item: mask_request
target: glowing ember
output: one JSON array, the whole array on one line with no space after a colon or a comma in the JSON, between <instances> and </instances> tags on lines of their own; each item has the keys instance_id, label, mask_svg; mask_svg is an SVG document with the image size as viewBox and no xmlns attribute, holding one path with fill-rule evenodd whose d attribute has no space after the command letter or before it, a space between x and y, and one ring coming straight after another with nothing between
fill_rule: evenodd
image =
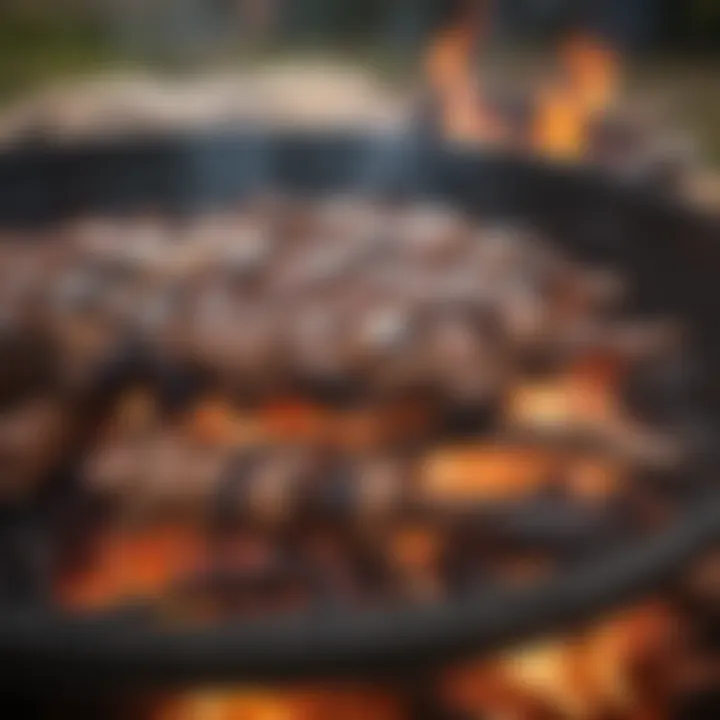
<instances>
[{"instance_id":1,"label":"glowing ember","mask_svg":"<svg viewBox=\"0 0 720 720\"><path fill-rule=\"evenodd\" d=\"M230 404L220 399L208 398L194 410L190 420L190 432L197 440L208 443L223 445L232 445L237 443L240 439L243 427L242 418Z\"/></svg>"},{"instance_id":2,"label":"glowing ember","mask_svg":"<svg viewBox=\"0 0 720 720\"><path fill-rule=\"evenodd\" d=\"M633 679L636 667L653 649L655 636L668 628L672 622L666 609L653 605L636 609L572 637L526 646L507 653L501 659L472 665L447 673L444 688L449 706L470 713L483 713L493 717L542 718L593 718L610 716L632 720L659 716L645 714L643 708L653 702L653 698L645 698Z\"/></svg>"},{"instance_id":3,"label":"glowing ember","mask_svg":"<svg viewBox=\"0 0 720 720\"><path fill-rule=\"evenodd\" d=\"M197 564L202 548L201 538L193 528L176 526L160 527L154 526L146 529L120 529L112 533L105 533L94 549L94 556L89 570L62 578L57 587L58 599L68 606L76 609L97 608L136 598L153 598L167 588L171 581Z\"/></svg>"},{"instance_id":4,"label":"glowing ember","mask_svg":"<svg viewBox=\"0 0 720 720\"><path fill-rule=\"evenodd\" d=\"M457 501L477 499L505 499L522 497L536 489L545 482L554 464L552 455L539 451L487 446L442 450L427 459L424 469L424 491L431 497L439 501Z\"/></svg>"},{"instance_id":5,"label":"glowing ember","mask_svg":"<svg viewBox=\"0 0 720 720\"><path fill-rule=\"evenodd\" d=\"M620 377L620 368L596 359L579 364L561 376L544 381L530 381L518 384L507 399L506 416L511 424L550 428L586 426L598 426L617 421L621 414L617 396L617 383Z\"/></svg>"},{"instance_id":6,"label":"glowing ember","mask_svg":"<svg viewBox=\"0 0 720 720\"><path fill-rule=\"evenodd\" d=\"M248 689L244 690L223 690L189 693L165 704L154 715L155 720L335 720L340 717L346 720L363 720L370 718L381 720L396 720L403 717L401 702L375 690L347 689L321 689L289 690L281 693Z\"/></svg>"}]
</instances>

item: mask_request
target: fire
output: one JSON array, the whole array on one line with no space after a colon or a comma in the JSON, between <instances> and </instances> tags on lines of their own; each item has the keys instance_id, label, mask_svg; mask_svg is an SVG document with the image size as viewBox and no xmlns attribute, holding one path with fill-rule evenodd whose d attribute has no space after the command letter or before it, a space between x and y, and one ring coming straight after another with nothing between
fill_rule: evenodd
<instances>
[{"instance_id":1,"label":"fire","mask_svg":"<svg viewBox=\"0 0 720 720\"><path fill-rule=\"evenodd\" d=\"M666 607L652 603L607 620L593 628L570 637L546 641L512 650L500 658L470 665L447 673L443 687L449 707L472 715L481 712L493 717L552 718L590 718L611 716L631 720L658 716L646 714L644 708L653 704L653 698L645 697L632 680L639 663L654 651L657 637L673 625Z\"/></svg>"},{"instance_id":2,"label":"fire","mask_svg":"<svg viewBox=\"0 0 720 720\"><path fill-rule=\"evenodd\" d=\"M589 457L567 457L542 449L503 446L490 443L463 447L441 449L429 456L424 463L423 486L426 493L439 501L460 501L476 499L495 500L518 498L538 490L558 470L568 479L570 489L580 497L601 498L611 492L622 476L622 469L609 459ZM593 357L581 361L557 378L541 381L526 380L517 384L507 398L504 409L505 423L512 427L547 429L578 427L601 427L608 424L620 424L623 418L617 392L622 369L620 365L602 357Z\"/></svg>"},{"instance_id":3,"label":"fire","mask_svg":"<svg viewBox=\"0 0 720 720\"><path fill-rule=\"evenodd\" d=\"M482 447L455 448L438 451L425 462L423 489L426 494L438 501L455 501L460 502L475 499L493 500L518 498L534 491L546 480L553 467L553 458L546 452L489 446Z\"/></svg>"},{"instance_id":4,"label":"fire","mask_svg":"<svg viewBox=\"0 0 720 720\"><path fill-rule=\"evenodd\" d=\"M558 377L547 380L521 382L513 389L506 401L505 414L510 423L544 428L582 426L600 426L619 421L622 412L618 398L618 393L622 367L603 358L591 358L580 362Z\"/></svg>"},{"instance_id":5,"label":"fire","mask_svg":"<svg viewBox=\"0 0 720 720\"><path fill-rule=\"evenodd\" d=\"M531 133L531 147L539 154L560 159L577 159L586 156L589 150L592 128L596 119L608 110L617 96L619 83L619 64L616 54L597 39L587 36L578 35L570 38L561 49L562 79L540 89L537 99Z\"/></svg>"},{"instance_id":6,"label":"fire","mask_svg":"<svg viewBox=\"0 0 720 720\"><path fill-rule=\"evenodd\" d=\"M201 558L202 548L201 538L194 528L174 526L118 529L101 537L94 549L90 570L70 574L60 579L56 588L58 598L63 605L79 610L99 608L128 599L151 598L166 589L176 577L196 566Z\"/></svg>"},{"instance_id":7,"label":"fire","mask_svg":"<svg viewBox=\"0 0 720 720\"><path fill-rule=\"evenodd\" d=\"M445 707L463 717L486 716L491 717L524 718L528 720L614 717L630 720L663 717L653 710L655 703L632 680L635 670L655 649L657 637L668 631L673 623L666 609L658 604L648 604L602 623L596 627L574 636L515 649L494 660L474 663L437 675L437 691ZM333 720L337 718L381 718L385 720L402 720L413 717L400 693L378 685L366 688L290 688L280 691L249 689L194 691L158 704L152 717L157 720Z\"/></svg>"},{"instance_id":8,"label":"fire","mask_svg":"<svg viewBox=\"0 0 720 720\"><path fill-rule=\"evenodd\" d=\"M531 149L539 155L566 160L586 157L590 147L591 134L595 121L612 106L618 93L620 82L620 67L618 55L605 43L590 35L578 34L570 37L560 48L559 55L561 70L559 77L537 89L527 129L519 134L482 93L474 71L474 59L488 23L478 23L476 13L465 12L458 20L442 29L431 44L426 57L426 76L439 105L441 129L445 138L466 142L509 144Z\"/></svg>"},{"instance_id":9,"label":"fire","mask_svg":"<svg viewBox=\"0 0 720 720\"><path fill-rule=\"evenodd\" d=\"M323 443L347 450L377 447L391 439L409 438L427 430L432 419L425 404L408 400L383 406L334 411L315 403L297 398L279 398L258 409L242 409L218 398L208 397L199 402L190 414L187 429L189 436L198 441L222 447L241 447L260 442L286 442Z\"/></svg>"},{"instance_id":10,"label":"fire","mask_svg":"<svg viewBox=\"0 0 720 720\"><path fill-rule=\"evenodd\" d=\"M653 638L670 622L662 610L654 607L635 610L623 617L605 621L574 636L519 648L493 659L448 670L436 676L437 691L444 705L461 713L487 713L493 717L556 718L591 718L608 715L635 720L647 698L641 697L632 680L635 664L652 651ZM439 449L424 459L420 484L427 495L439 502L516 499L534 491L559 469L566 472L572 493L591 499L605 498L622 478L622 469L607 460L585 457L564 458L543 449L508 447L487 443ZM167 590L176 576L202 565L207 548L198 528L172 526L158 527L126 527L101 538L90 572L65 578L58 588L60 599L75 610L102 607L121 598L152 597ZM152 704L150 718L168 720L321 720L374 717L401 720L412 716L402 691L376 686L367 689L289 688L281 691L249 689L197 689ZM347 418L299 399L284 398L259 409L240 409L216 397L206 397L187 417L186 433L196 440L221 446L238 446L263 438L272 440L367 435L365 424L385 426L409 423L408 414L418 419L418 407L376 408ZM624 367L611 358L593 356L577 362L557 379L521 382L507 398L503 413L508 421L546 426L604 423L618 419L617 389ZM433 569L440 555L441 537L424 527L403 527L391 537L389 551L419 582L428 581L428 593L432 593ZM147 415L147 401L128 404L142 419ZM524 570L518 565L513 574L543 571L532 559Z\"/></svg>"},{"instance_id":11,"label":"fire","mask_svg":"<svg viewBox=\"0 0 720 720\"><path fill-rule=\"evenodd\" d=\"M376 689L342 688L333 689L292 689L279 693L268 690L209 690L204 692L188 693L162 705L153 717L159 720L335 720L339 718L350 720L364 720L371 717L380 720L398 720L405 715L400 701L389 694L380 692Z\"/></svg>"},{"instance_id":12,"label":"fire","mask_svg":"<svg viewBox=\"0 0 720 720\"><path fill-rule=\"evenodd\" d=\"M600 500L616 488L623 476L622 465L602 457L568 455L543 448L502 445L489 441L439 447L426 455L420 465L418 490L425 498L440 503L455 503L519 499L541 489L548 479L561 474L577 497ZM218 397L204 397L188 416L185 431L189 440L223 448L238 448L258 442L321 441L350 450L377 447L390 436L412 437L418 426L427 429L426 407L413 405L385 406L341 412L330 410L300 399L284 398L255 409L238 408ZM122 528L102 538L88 573L64 579L60 593L70 607L97 607L118 598L160 592L180 570L196 565L202 552L202 539L197 527ZM621 365L601 356L583 359L560 376L546 381L521 381L507 397L503 415L510 426L546 428L601 425L620 422L622 415L617 400L617 385L622 373ZM132 395L120 413L127 422L129 409L142 409L141 418L145 423L147 397Z\"/></svg>"},{"instance_id":13,"label":"fire","mask_svg":"<svg viewBox=\"0 0 720 720\"><path fill-rule=\"evenodd\" d=\"M596 38L582 35L577 35L570 38L565 45L562 52L565 70L568 76L568 83L581 103L589 113L604 112L613 103L617 95L619 85L620 69L617 54L609 47Z\"/></svg>"},{"instance_id":14,"label":"fire","mask_svg":"<svg viewBox=\"0 0 720 720\"><path fill-rule=\"evenodd\" d=\"M549 87L540 91L532 131L531 146L534 151L543 156L560 159L570 159L582 157L587 149L586 115L582 106L576 97L565 88Z\"/></svg>"},{"instance_id":15,"label":"fire","mask_svg":"<svg viewBox=\"0 0 720 720\"><path fill-rule=\"evenodd\" d=\"M477 13L466 13L455 22L444 28L430 47L426 60L428 78L439 105L444 136L452 140L465 141L494 142L504 139L505 128L490 106L484 102L477 89L477 81L472 62L482 28L486 25L478 23Z\"/></svg>"}]
</instances>

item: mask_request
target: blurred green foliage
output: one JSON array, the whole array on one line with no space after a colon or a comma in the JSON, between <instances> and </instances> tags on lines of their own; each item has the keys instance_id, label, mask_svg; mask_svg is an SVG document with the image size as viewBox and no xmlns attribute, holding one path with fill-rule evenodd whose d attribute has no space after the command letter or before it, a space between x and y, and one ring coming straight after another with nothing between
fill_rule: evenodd
<instances>
[{"instance_id":1,"label":"blurred green foliage","mask_svg":"<svg viewBox=\"0 0 720 720\"><path fill-rule=\"evenodd\" d=\"M85 73L123 62L172 66L172 52L166 52L161 36L172 22L157 22L145 32L145 45L156 48L158 52L133 55L123 44L117 22L120 15L131 16L133 11L118 14L118 8L131 7L120 0L83 0L0 0L0 100L56 78ZM276 27L280 32L269 45L273 52L283 54L295 51L298 46L335 46L378 62L403 46L401 35L422 43L422 34L418 29L432 24L454 0L276 0L280 13ZM688 55L692 50L720 52L720 0L655 0L661 16L656 39L662 52L677 50L679 55ZM180 10L195 7L195 19L207 17L229 3L216 0L142 0L140 7L150 8L154 3L182 21ZM247 37L230 38L229 50L222 57L244 59L248 51ZM225 38L210 42L211 48L228 42ZM215 25L222 28L224 24L215 17ZM184 47L186 38L181 37L178 42ZM210 15L196 12L203 7ZM194 26L185 16L185 25ZM512 0L521 4L527 0Z\"/></svg>"},{"instance_id":2,"label":"blurred green foliage","mask_svg":"<svg viewBox=\"0 0 720 720\"><path fill-rule=\"evenodd\" d=\"M0 9L0 99L10 96L47 80L96 69L108 61L111 55L106 35L97 22L86 14L69 11L60 11L49 4L47 9L40 13L35 7L30 12L18 8Z\"/></svg>"}]
</instances>

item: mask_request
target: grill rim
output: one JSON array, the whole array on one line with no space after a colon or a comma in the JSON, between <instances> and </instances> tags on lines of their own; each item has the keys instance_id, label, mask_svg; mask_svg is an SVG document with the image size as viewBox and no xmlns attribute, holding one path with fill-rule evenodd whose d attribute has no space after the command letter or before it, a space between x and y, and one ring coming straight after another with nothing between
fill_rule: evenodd
<instances>
[{"instance_id":1,"label":"grill rim","mask_svg":"<svg viewBox=\"0 0 720 720\"><path fill-rule=\"evenodd\" d=\"M690 508L671 531L532 588L465 597L429 607L344 615L285 617L260 623L226 623L210 629L178 631L138 628L122 620L65 617L31 609L4 609L0 618L0 654L8 676L25 682L176 685L183 682L276 681L337 677L365 677L398 672L491 652L518 640L570 626L655 590L697 553L720 537L720 498L716 491ZM244 152L258 137L252 133L115 140L53 148L15 148L0 156L0 189L17 177L23 182L43 181L25 188L33 200L17 212L11 197L0 204L0 216L10 223L41 219L26 211L46 205L45 221L88 206L103 198L91 186L92 173L108 155L124 161L138 173L160 159L154 189L175 209L192 212L246 186L264 172L261 166L254 167L255 177L209 178L218 184L210 188L192 184L210 142L215 153L234 144L237 152ZM478 153L459 146L443 147L420 144L410 148L401 176L387 176L389 187L414 196L433 195L434 161L456 163L456 184L445 193L455 202L473 177L474 161L504 170L506 184L533 177L533 191L543 179L558 178L567 183L587 184L590 194L608 192L638 205L642 212L671 217L687 224L689 245L698 236L693 250L708 251L716 272L718 245L700 247L705 239L720 240L720 223L638 186L625 183L588 167L566 167L495 152ZM285 133L268 139L284 143L320 143L326 154L348 139L347 133ZM119 191L133 177L114 180L106 170L104 192ZM703 310L711 319L720 304L720 291ZM489 188L487 172L482 186L474 189L476 199ZM63 179L69 180L63 192L53 197ZM362 142L377 142L376 137L354 137ZM710 358L718 358L715 339ZM473 204L473 192L461 201ZM699 290L695 303L704 299Z\"/></svg>"}]
</instances>

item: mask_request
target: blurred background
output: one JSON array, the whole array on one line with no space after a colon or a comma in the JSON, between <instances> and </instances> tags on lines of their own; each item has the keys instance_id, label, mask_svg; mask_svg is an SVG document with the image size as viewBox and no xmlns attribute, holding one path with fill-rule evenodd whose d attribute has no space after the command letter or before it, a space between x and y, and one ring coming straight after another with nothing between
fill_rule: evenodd
<instances>
[{"instance_id":1,"label":"blurred background","mask_svg":"<svg viewBox=\"0 0 720 720\"><path fill-rule=\"evenodd\" d=\"M50 89L55 107L75 103L71 88L91 77L115 78L113 87L158 77L174 81L192 75L242 74L269 66L312 58L316 70L320 59L329 65L358 68L382 83L416 79L429 39L460 4L441 0L160 0L3 0L0 4L0 130L32 122L27 99L45 93L41 114L47 116ZM681 124L701 141L705 156L720 161L720 93L716 93L720 34L720 1L711 0L501 0L487 10L485 41L473 60L478 66L489 67L500 57L504 69L534 67L538 54L550 49L567 28L583 26L621 52L627 87L639 86L679 112ZM110 79L103 85L93 84L94 94L108 98Z\"/></svg>"}]
</instances>

